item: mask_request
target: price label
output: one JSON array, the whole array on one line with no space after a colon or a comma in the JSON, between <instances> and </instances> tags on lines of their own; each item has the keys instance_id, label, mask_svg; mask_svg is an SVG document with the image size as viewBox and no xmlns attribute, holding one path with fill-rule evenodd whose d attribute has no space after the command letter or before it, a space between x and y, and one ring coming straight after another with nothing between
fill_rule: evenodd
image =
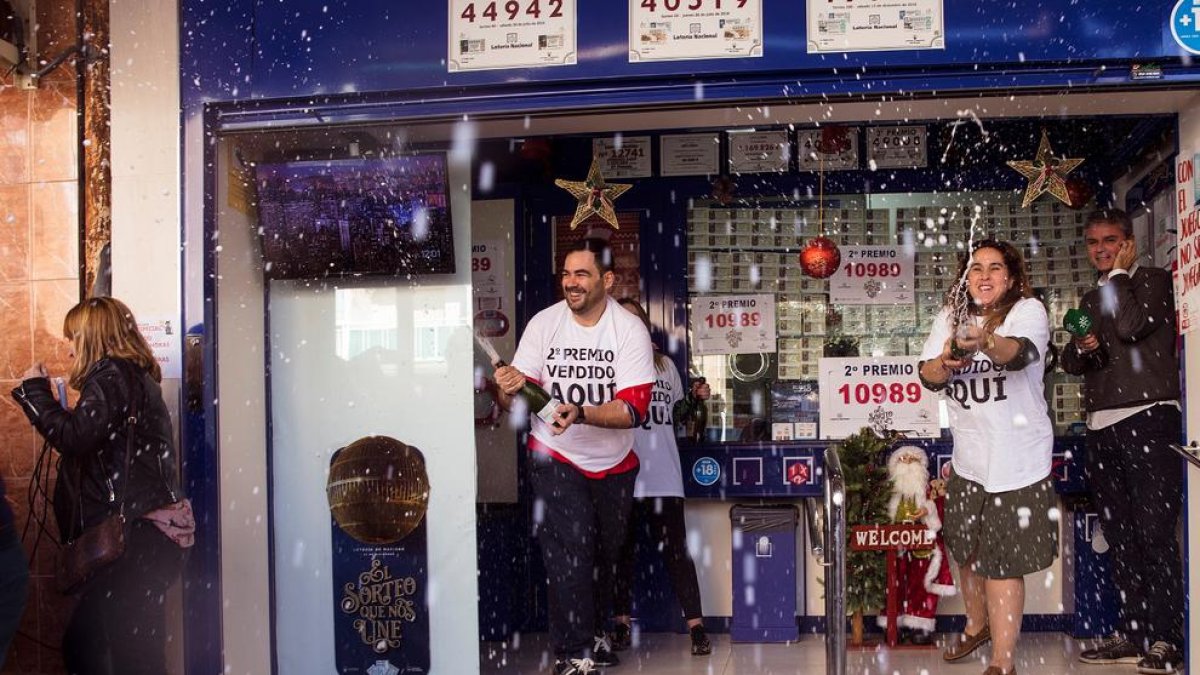
<instances>
[{"instance_id":1,"label":"price label","mask_svg":"<svg viewBox=\"0 0 1200 675\"><path fill-rule=\"evenodd\" d=\"M785 172L789 169L791 147L787 130L761 132L732 132L728 134L730 173Z\"/></svg>"},{"instance_id":2,"label":"price label","mask_svg":"<svg viewBox=\"0 0 1200 675\"><path fill-rule=\"evenodd\" d=\"M664 176L711 175L719 173L719 138L712 134L690 134L688 135L665 135L660 137L660 174Z\"/></svg>"},{"instance_id":3,"label":"price label","mask_svg":"<svg viewBox=\"0 0 1200 675\"><path fill-rule=\"evenodd\" d=\"M892 430L904 432L910 436L932 438L940 434L937 397L921 385L918 374L917 359L912 357L867 357L863 358L821 358L819 368L820 426L822 439L840 439L852 435L863 427L870 427L878 431Z\"/></svg>"},{"instance_id":4,"label":"price label","mask_svg":"<svg viewBox=\"0 0 1200 675\"><path fill-rule=\"evenodd\" d=\"M449 0L449 37L447 67L450 72L575 64L576 60L576 0Z\"/></svg>"},{"instance_id":5,"label":"price label","mask_svg":"<svg viewBox=\"0 0 1200 675\"><path fill-rule=\"evenodd\" d=\"M593 156L600 162L601 172L606 180L629 178L651 177L651 140L649 136L598 138L593 139Z\"/></svg>"},{"instance_id":6,"label":"price label","mask_svg":"<svg viewBox=\"0 0 1200 675\"><path fill-rule=\"evenodd\" d=\"M927 167L926 127L922 125L913 126L879 127L867 127L867 135L868 155L875 168L923 168Z\"/></svg>"},{"instance_id":7,"label":"price label","mask_svg":"<svg viewBox=\"0 0 1200 675\"><path fill-rule=\"evenodd\" d=\"M713 354L769 353L776 351L775 307L774 295L767 294L744 296L719 296L699 297L693 300L692 311L693 353L700 355Z\"/></svg>"},{"instance_id":8,"label":"price label","mask_svg":"<svg viewBox=\"0 0 1200 675\"><path fill-rule=\"evenodd\" d=\"M762 0L630 0L629 45L629 62L744 57L760 57L763 53L762 26Z\"/></svg>"},{"instance_id":9,"label":"price label","mask_svg":"<svg viewBox=\"0 0 1200 675\"><path fill-rule=\"evenodd\" d=\"M858 169L859 161L858 127L823 129L803 129L796 132L799 169L803 171L816 171L851 170Z\"/></svg>"},{"instance_id":10,"label":"price label","mask_svg":"<svg viewBox=\"0 0 1200 675\"><path fill-rule=\"evenodd\" d=\"M908 305L914 303L914 253L900 246L848 246L842 248L843 256L841 267L830 279L831 302L835 304Z\"/></svg>"}]
</instances>

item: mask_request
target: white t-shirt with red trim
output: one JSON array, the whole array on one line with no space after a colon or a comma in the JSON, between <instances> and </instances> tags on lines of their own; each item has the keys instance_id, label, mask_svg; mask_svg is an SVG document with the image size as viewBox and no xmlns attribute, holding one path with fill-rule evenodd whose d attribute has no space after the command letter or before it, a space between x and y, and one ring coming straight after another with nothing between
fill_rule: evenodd
<instances>
[{"instance_id":1,"label":"white t-shirt with red trim","mask_svg":"<svg viewBox=\"0 0 1200 675\"><path fill-rule=\"evenodd\" d=\"M994 363L981 352L977 352L968 366L954 372L943 391L947 406L953 440L952 465L958 475L980 484L990 493L1010 491L1031 485L1047 477L1052 469L1053 429L1048 413L1043 381L1046 355L1050 338L1049 319L1040 300L1027 298L1016 302L994 334L1001 336L1029 339L1039 352L1040 359L1014 372ZM922 362L940 355L952 329L949 310L944 307L936 317L921 354ZM983 324L983 317L974 317L978 326Z\"/></svg>"},{"instance_id":2,"label":"white t-shirt with red trim","mask_svg":"<svg viewBox=\"0 0 1200 675\"><path fill-rule=\"evenodd\" d=\"M579 325L564 299L536 314L527 325L511 364L528 378L537 382L554 398L565 403L598 406L618 398L629 401L637 410L640 422L646 415L650 389L655 379L652 347L649 333L639 318L621 307L613 298L607 297L605 310L595 326ZM621 464L633 449L633 429L606 429L584 424L573 424L561 435L552 434L547 424L534 414L531 445L539 444L585 472L602 472Z\"/></svg>"},{"instance_id":3,"label":"white t-shirt with red trim","mask_svg":"<svg viewBox=\"0 0 1200 675\"><path fill-rule=\"evenodd\" d=\"M635 430L634 449L639 459L640 469L636 479L634 498L671 497L684 497L681 464L675 433L673 411L675 404L683 398L685 394L679 373L673 362L664 358L664 368L656 373L656 378L652 392L648 419Z\"/></svg>"}]
</instances>

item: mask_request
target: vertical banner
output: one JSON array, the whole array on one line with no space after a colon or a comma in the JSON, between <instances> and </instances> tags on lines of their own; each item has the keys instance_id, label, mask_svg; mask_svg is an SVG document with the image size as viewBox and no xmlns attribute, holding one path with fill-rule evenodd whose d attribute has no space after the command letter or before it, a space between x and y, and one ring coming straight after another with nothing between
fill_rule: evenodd
<instances>
[{"instance_id":1,"label":"vertical banner","mask_svg":"<svg viewBox=\"0 0 1200 675\"><path fill-rule=\"evenodd\" d=\"M554 232L554 272L561 270L567 254L576 243L589 236L607 239L613 251L615 282L611 292L612 297L619 299L628 297L640 301L640 246L639 241L640 217L638 212L617 212L617 217L620 228L613 230L603 220L596 216L588 219L574 229L570 229L571 215L556 216L553 220Z\"/></svg>"},{"instance_id":2,"label":"vertical banner","mask_svg":"<svg viewBox=\"0 0 1200 675\"><path fill-rule=\"evenodd\" d=\"M334 603L336 616L334 633L336 667L339 675L422 675L430 672L430 628L429 623L426 518L398 544L372 546L353 539L334 522L332 526Z\"/></svg>"},{"instance_id":3,"label":"vertical banner","mask_svg":"<svg viewBox=\"0 0 1200 675\"><path fill-rule=\"evenodd\" d=\"M326 492L330 510L335 654L335 664L338 675L423 675L430 672L430 624L427 513L431 488L422 451L387 436L366 436L332 453Z\"/></svg>"},{"instance_id":4,"label":"vertical banner","mask_svg":"<svg viewBox=\"0 0 1200 675\"><path fill-rule=\"evenodd\" d=\"M1197 207L1196 172L1196 164L1200 155L1181 154L1176 164L1177 214L1178 240L1177 247L1177 264L1176 305L1179 316L1178 331L1182 334L1190 333L1200 327L1200 244L1200 211Z\"/></svg>"}]
</instances>

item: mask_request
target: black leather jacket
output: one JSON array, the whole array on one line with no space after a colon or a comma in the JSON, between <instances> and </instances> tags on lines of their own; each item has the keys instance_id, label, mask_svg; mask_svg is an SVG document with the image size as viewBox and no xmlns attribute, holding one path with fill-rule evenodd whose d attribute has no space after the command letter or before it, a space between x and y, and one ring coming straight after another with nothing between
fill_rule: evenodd
<instances>
[{"instance_id":1,"label":"black leather jacket","mask_svg":"<svg viewBox=\"0 0 1200 675\"><path fill-rule=\"evenodd\" d=\"M49 379L40 377L25 380L11 393L36 428L61 454L54 496L54 510L61 537L67 542L114 510L124 496L126 518L133 519L178 500L177 460L170 417L160 388L147 371L124 359L106 358L97 362L86 374L76 407L63 409L52 395ZM127 421L132 411L136 417L128 482L123 474L127 448Z\"/></svg>"}]
</instances>

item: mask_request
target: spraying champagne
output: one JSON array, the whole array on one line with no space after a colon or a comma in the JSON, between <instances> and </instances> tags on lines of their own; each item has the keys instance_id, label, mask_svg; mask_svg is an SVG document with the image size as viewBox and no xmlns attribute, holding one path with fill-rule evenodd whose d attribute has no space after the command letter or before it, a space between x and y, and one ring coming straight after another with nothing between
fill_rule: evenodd
<instances>
[{"instance_id":1,"label":"spraying champagne","mask_svg":"<svg viewBox=\"0 0 1200 675\"><path fill-rule=\"evenodd\" d=\"M553 398L537 383L527 378L517 395L524 398L529 410L534 413L547 424L556 427L561 427L556 410L560 402ZM475 339L495 368L499 368L508 365L499 355L490 341L476 333Z\"/></svg>"}]
</instances>

